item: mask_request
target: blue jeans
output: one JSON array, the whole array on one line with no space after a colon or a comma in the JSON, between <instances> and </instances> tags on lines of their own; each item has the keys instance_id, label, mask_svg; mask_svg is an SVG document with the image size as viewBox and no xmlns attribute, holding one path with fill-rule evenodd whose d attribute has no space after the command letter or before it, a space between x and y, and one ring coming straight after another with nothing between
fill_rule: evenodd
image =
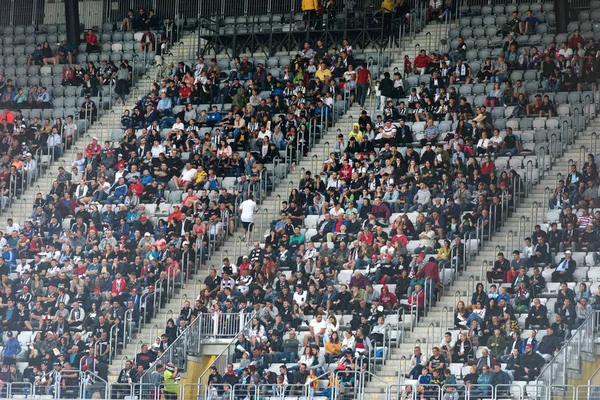
<instances>
[{"instance_id":1,"label":"blue jeans","mask_svg":"<svg viewBox=\"0 0 600 400\"><path fill-rule=\"evenodd\" d=\"M483 320L475 313L471 313L467 319L466 322L468 326L471 326L471 323L473 320L477 320L480 325L483 326Z\"/></svg>"},{"instance_id":2,"label":"blue jeans","mask_svg":"<svg viewBox=\"0 0 600 400\"><path fill-rule=\"evenodd\" d=\"M507 155L514 156L517 154L517 149L515 148L513 149L506 149L502 150L499 154L501 156Z\"/></svg>"},{"instance_id":3,"label":"blue jeans","mask_svg":"<svg viewBox=\"0 0 600 400\"><path fill-rule=\"evenodd\" d=\"M283 352L277 352L272 355L272 363L292 363L296 362L296 354L293 352L289 353Z\"/></svg>"},{"instance_id":4,"label":"blue jeans","mask_svg":"<svg viewBox=\"0 0 600 400\"><path fill-rule=\"evenodd\" d=\"M553 84L550 80L546 80L546 89L551 90L558 91L560 87L560 80L558 80L554 83Z\"/></svg>"},{"instance_id":5,"label":"blue jeans","mask_svg":"<svg viewBox=\"0 0 600 400\"><path fill-rule=\"evenodd\" d=\"M62 156L63 151L62 146L58 145L50 148L49 149L50 155L52 155L52 159L56 159Z\"/></svg>"},{"instance_id":6,"label":"blue jeans","mask_svg":"<svg viewBox=\"0 0 600 400\"><path fill-rule=\"evenodd\" d=\"M358 84L356 85L357 89L357 100L359 104L359 105L364 106L369 86L368 84Z\"/></svg>"},{"instance_id":7,"label":"blue jeans","mask_svg":"<svg viewBox=\"0 0 600 400\"><path fill-rule=\"evenodd\" d=\"M500 75L495 75L490 78L490 82L495 83L495 82L499 82L499 83L504 81L507 79L506 75L502 75L504 74Z\"/></svg>"}]
</instances>

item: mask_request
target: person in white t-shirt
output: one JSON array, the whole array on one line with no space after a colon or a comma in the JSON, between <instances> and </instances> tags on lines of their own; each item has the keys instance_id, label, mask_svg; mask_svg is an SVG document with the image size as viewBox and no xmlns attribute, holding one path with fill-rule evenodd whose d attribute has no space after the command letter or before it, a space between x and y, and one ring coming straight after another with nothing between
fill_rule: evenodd
<instances>
[{"instance_id":1,"label":"person in white t-shirt","mask_svg":"<svg viewBox=\"0 0 600 400\"><path fill-rule=\"evenodd\" d=\"M174 175L169 185L174 190L180 189L187 190L188 185L193 185L196 179L197 175L197 169L193 168L192 164L188 162L185 166L179 177L175 176Z\"/></svg>"},{"instance_id":2,"label":"person in white t-shirt","mask_svg":"<svg viewBox=\"0 0 600 400\"><path fill-rule=\"evenodd\" d=\"M256 203L253 199L253 195L249 194L247 200L243 201L240 205L239 209L241 222L242 222L244 235L241 239L249 243L250 239L249 237L252 231L254 223L254 213L258 211Z\"/></svg>"},{"instance_id":3,"label":"person in white t-shirt","mask_svg":"<svg viewBox=\"0 0 600 400\"><path fill-rule=\"evenodd\" d=\"M320 341L323 335L325 335L328 322L323 317L321 314L317 314L314 319L310 322L309 327L309 333L305 335L304 340L304 346L306 347L312 338L317 346L320 346Z\"/></svg>"}]
</instances>

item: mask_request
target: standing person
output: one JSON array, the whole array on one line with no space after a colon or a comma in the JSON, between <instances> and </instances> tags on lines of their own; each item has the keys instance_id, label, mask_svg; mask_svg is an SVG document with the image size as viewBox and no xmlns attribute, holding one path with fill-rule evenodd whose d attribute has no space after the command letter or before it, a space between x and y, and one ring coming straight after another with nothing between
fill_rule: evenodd
<instances>
[{"instance_id":1,"label":"standing person","mask_svg":"<svg viewBox=\"0 0 600 400\"><path fill-rule=\"evenodd\" d=\"M360 107L364 109L368 90L372 85L372 80L370 71L367 67L367 63L363 63L361 68L357 71L357 76L356 80L358 100Z\"/></svg>"},{"instance_id":2,"label":"standing person","mask_svg":"<svg viewBox=\"0 0 600 400\"><path fill-rule=\"evenodd\" d=\"M241 214L240 218L242 222L244 234L242 238L243 241L249 242L250 238L250 234L252 231L254 223L254 213L258 211L256 203L253 199L253 195L249 194L247 200L243 201L240 205L239 210Z\"/></svg>"},{"instance_id":3,"label":"standing person","mask_svg":"<svg viewBox=\"0 0 600 400\"><path fill-rule=\"evenodd\" d=\"M122 104L125 105L125 99L129 92L129 88L131 76L126 64L125 63L121 63L120 67L116 74L117 78L115 92L117 95L117 100L121 99Z\"/></svg>"},{"instance_id":4,"label":"standing person","mask_svg":"<svg viewBox=\"0 0 600 400\"><path fill-rule=\"evenodd\" d=\"M318 8L318 4L317 0L302 0L302 10L304 13L305 28L308 32L311 26L315 26L317 21L318 13L317 15Z\"/></svg>"},{"instance_id":5,"label":"standing person","mask_svg":"<svg viewBox=\"0 0 600 400\"><path fill-rule=\"evenodd\" d=\"M318 389L319 383L315 368L311 368L310 371L309 376L307 376L306 380L306 384L308 387L308 398L309 400L313 400L314 399L316 390Z\"/></svg>"}]
</instances>

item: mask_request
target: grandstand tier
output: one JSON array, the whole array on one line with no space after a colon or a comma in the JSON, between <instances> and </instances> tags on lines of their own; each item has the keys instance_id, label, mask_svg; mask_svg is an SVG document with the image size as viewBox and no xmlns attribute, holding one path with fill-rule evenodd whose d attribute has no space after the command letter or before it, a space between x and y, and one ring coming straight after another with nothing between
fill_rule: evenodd
<instances>
[{"instance_id":1,"label":"grandstand tier","mask_svg":"<svg viewBox=\"0 0 600 400\"><path fill-rule=\"evenodd\" d=\"M1 390L7 397L135 399L237 399L445 398L553 398L553 385L565 386L583 357L596 356L600 230L597 148L598 11L582 9L564 34L557 34L552 2L476 6L436 0L420 5L384 0L379 8L346 1L343 10L303 0L302 13L234 16L227 14L159 19L143 7L84 34L80 47L61 43L64 25L4 27L2 35L0 93L3 171L0 175L0 207L8 219L0 243L2 355ZM180 378L195 379L188 371L188 357L201 355L205 343L228 344L195 384L181 384Z\"/></svg>"}]
</instances>

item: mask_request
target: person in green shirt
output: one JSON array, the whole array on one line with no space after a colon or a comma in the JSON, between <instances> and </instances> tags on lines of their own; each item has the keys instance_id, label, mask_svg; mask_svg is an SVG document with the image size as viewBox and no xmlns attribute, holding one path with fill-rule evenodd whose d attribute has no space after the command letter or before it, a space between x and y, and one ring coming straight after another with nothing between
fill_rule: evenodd
<instances>
[{"instance_id":1,"label":"person in green shirt","mask_svg":"<svg viewBox=\"0 0 600 400\"><path fill-rule=\"evenodd\" d=\"M292 247L297 247L301 245L302 244L304 244L305 240L304 234L302 234L299 227L295 227L294 231L294 235L292 235L289 239L289 245Z\"/></svg>"},{"instance_id":2,"label":"person in green shirt","mask_svg":"<svg viewBox=\"0 0 600 400\"><path fill-rule=\"evenodd\" d=\"M499 327L494 330L494 335L489 338L487 342L487 346L490 350L491 355L498 359L503 355L506 347L506 341L504 335L502 335Z\"/></svg>"},{"instance_id":3,"label":"person in green shirt","mask_svg":"<svg viewBox=\"0 0 600 400\"><path fill-rule=\"evenodd\" d=\"M164 394L165 400L177 400L179 392L179 386L176 382L176 378L178 375L178 368L173 365L173 363L169 362L166 367L163 376Z\"/></svg>"}]
</instances>

